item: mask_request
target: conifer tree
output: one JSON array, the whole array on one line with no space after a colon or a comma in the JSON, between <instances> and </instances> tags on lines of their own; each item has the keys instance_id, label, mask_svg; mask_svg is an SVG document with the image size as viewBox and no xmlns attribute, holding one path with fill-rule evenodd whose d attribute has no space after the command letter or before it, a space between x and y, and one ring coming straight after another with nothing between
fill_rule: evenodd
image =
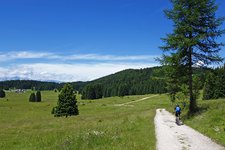
<instances>
[{"instance_id":1,"label":"conifer tree","mask_svg":"<svg viewBox=\"0 0 225 150\"><path fill-rule=\"evenodd\" d=\"M118 91L118 96L124 96L129 94L129 89L127 85L125 84L123 84L119 86Z\"/></svg>"},{"instance_id":2,"label":"conifer tree","mask_svg":"<svg viewBox=\"0 0 225 150\"><path fill-rule=\"evenodd\" d=\"M65 84L60 93L58 97L58 105L54 108L53 109L52 113L54 113L56 117L62 116L66 116L66 118L69 114L69 116L73 115L77 115L79 114L78 110L76 97L73 92L73 87L69 84Z\"/></svg>"},{"instance_id":3,"label":"conifer tree","mask_svg":"<svg viewBox=\"0 0 225 150\"><path fill-rule=\"evenodd\" d=\"M0 89L0 98L4 98L5 96L5 91L2 89Z\"/></svg>"},{"instance_id":4,"label":"conifer tree","mask_svg":"<svg viewBox=\"0 0 225 150\"><path fill-rule=\"evenodd\" d=\"M42 92L38 91L36 93L36 102L41 102L41 93Z\"/></svg>"},{"instance_id":5,"label":"conifer tree","mask_svg":"<svg viewBox=\"0 0 225 150\"><path fill-rule=\"evenodd\" d=\"M203 100L213 99L224 98L225 96L225 71L224 67L221 67L214 70L210 73L208 74L204 85L203 92Z\"/></svg>"},{"instance_id":6,"label":"conifer tree","mask_svg":"<svg viewBox=\"0 0 225 150\"><path fill-rule=\"evenodd\" d=\"M207 76L203 89L203 100L208 100L213 98L214 94L215 81L213 73L209 73Z\"/></svg>"},{"instance_id":7,"label":"conifer tree","mask_svg":"<svg viewBox=\"0 0 225 150\"><path fill-rule=\"evenodd\" d=\"M29 102L35 102L36 100L35 101L36 97L35 99L35 94L33 93L32 92L29 98Z\"/></svg>"},{"instance_id":8,"label":"conifer tree","mask_svg":"<svg viewBox=\"0 0 225 150\"><path fill-rule=\"evenodd\" d=\"M188 82L186 83L189 87L190 104L189 111L191 112L195 112L197 108L196 100L193 93L193 81L192 77L193 73L193 65L199 62L202 62L206 65L216 62L222 61L222 58L218 54L218 53L223 45L223 43L218 43L215 39L225 33L225 30L219 28L224 20L224 18L216 18L215 14L217 7L214 0L171 0L173 7L169 10L165 10L165 13L168 18L174 22L174 26L173 33L167 35L167 37L162 39L165 45L161 47L167 57L173 57L174 55L178 55L179 64L187 69L186 75Z\"/></svg>"}]
</instances>

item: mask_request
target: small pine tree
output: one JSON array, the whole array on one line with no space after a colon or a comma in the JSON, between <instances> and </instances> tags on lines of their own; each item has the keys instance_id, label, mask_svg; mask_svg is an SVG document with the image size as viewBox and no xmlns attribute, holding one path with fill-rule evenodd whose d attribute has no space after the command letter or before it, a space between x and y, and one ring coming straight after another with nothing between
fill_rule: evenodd
<instances>
[{"instance_id":1,"label":"small pine tree","mask_svg":"<svg viewBox=\"0 0 225 150\"><path fill-rule=\"evenodd\" d=\"M36 102L41 102L41 93L42 92L38 91L36 93Z\"/></svg>"},{"instance_id":2,"label":"small pine tree","mask_svg":"<svg viewBox=\"0 0 225 150\"><path fill-rule=\"evenodd\" d=\"M35 102L35 94L33 93L32 92L29 98L29 102Z\"/></svg>"},{"instance_id":3,"label":"small pine tree","mask_svg":"<svg viewBox=\"0 0 225 150\"><path fill-rule=\"evenodd\" d=\"M73 88L70 84L66 84L62 89L58 97L58 105L52 109L52 113L54 113L55 117L64 116L68 117L66 116L70 115L69 116L73 115L77 115L79 114L78 110L76 97L73 92Z\"/></svg>"},{"instance_id":4,"label":"small pine tree","mask_svg":"<svg viewBox=\"0 0 225 150\"><path fill-rule=\"evenodd\" d=\"M5 96L5 91L2 89L0 89L0 98L4 98Z\"/></svg>"}]
</instances>

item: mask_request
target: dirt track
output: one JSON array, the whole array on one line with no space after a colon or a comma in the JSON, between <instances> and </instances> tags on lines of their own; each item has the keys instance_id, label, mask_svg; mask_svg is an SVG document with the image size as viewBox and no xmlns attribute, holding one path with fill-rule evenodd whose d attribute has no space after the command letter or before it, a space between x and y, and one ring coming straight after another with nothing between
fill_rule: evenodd
<instances>
[{"instance_id":1,"label":"dirt track","mask_svg":"<svg viewBox=\"0 0 225 150\"><path fill-rule=\"evenodd\" d=\"M159 95L154 95L140 99L128 102L120 104L116 104L113 106L133 106L131 105L130 104L142 101L146 100L150 98L152 98L157 96Z\"/></svg>"},{"instance_id":2,"label":"dirt track","mask_svg":"<svg viewBox=\"0 0 225 150\"><path fill-rule=\"evenodd\" d=\"M185 125L180 126L176 125L174 115L173 115L164 109L157 109L156 112L155 121L154 119L156 131L157 145L156 149L159 150L225 150L225 148L215 143L209 138L205 136L191 128Z\"/></svg>"}]
</instances>

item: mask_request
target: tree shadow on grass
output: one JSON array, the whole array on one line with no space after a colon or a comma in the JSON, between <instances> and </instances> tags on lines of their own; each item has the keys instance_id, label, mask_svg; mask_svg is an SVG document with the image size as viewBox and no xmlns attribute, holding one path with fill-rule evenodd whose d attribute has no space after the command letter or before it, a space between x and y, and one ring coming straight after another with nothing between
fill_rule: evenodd
<instances>
[{"instance_id":1,"label":"tree shadow on grass","mask_svg":"<svg viewBox=\"0 0 225 150\"><path fill-rule=\"evenodd\" d=\"M207 111L209 107L209 105L204 105L200 106L193 112L188 111L183 117L184 120L193 118L194 117L198 116Z\"/></svg>"}]
</instances>

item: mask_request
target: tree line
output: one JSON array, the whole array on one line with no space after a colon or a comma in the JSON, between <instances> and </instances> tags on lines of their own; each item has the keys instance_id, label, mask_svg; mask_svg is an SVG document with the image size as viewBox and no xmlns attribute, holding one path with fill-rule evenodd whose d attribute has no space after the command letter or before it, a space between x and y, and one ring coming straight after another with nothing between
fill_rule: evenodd
<instances>
[{"instance_id":1,"label":"tree line","mask_svg":"<svg viewBox=\"0 0 225 150\"><path fill-rule=\"evenodd\" d=\"M203 90L203 99L205 100L212 99L225 98L225 63L223 67L221 67L217 68L209 73L207 75Z\"/></svg>"},{"instance_id":2,"label":"tree line","mask_svg":"<svg viewBox=\"0 0 225 150\"><path fill-rule=\"evenodd\" d=\"M41 90L52 90L57 89L59 92L66 83L47 82L42 81L28 80L10 80L8 81L0 81L0 88L7 90L12 89L24 89ZM77 91L81 91L83 87L84 86L89 82L71 82L72 87Z\"/></svg>"},{"instance_id":3,"label":"tree line","mask_svg":"<svg viewBox=\"0 0 225 150\"><path fill-rule=\"evenodd\" d=\"M171 66L166 66L149 68L141 69L130 69L119 72L96 80L88 82L71 82L70 84L75 91L80 91L82 95L82 99L98 99L104 97L118 96L135 95L151 94L164 93L169 93L171 97L175 101L176 94L182 90L185 86L188 86L188 81L185 70L181 70L185 68L185 67L176 68L176 65ZM224 97L224 89L225 82L224 71L224 67L214 69L206 68L202 68L195 67L193 70L193 92L194 90L193 96L197 97L196 95L200 89L203 89L203 99L212 99L217 98ZM57 89L60 91L62 87L65 83L43 82L39 81L25 80L17 80L13 81L4 81L0 82L0 87L5 89L15 87L23 89L29 89L33 87L37 88L32 90L42 89L43 90L52 90ZM0 90L0 97L4 97L5 93L4 90ZM35 93L30 97L33 97L31 101L35 101Z\"/></svg>"},{"instance_id":4,"label":"tree line","mask_svg":"<svg viewBox=\"0 0 225 150\"><path fill-rule=\"evenodd\" d=\"M136 69L130 69L119 72L99 79L93 81L88 84L83 88L82 93L82 99L98 99L104 97L118 96L135 95L140 95L152 93L165 93L167 92L166 88L165 84L166 85L165 81L161 80L156 80L153 78L151 78L154 70L159 67L152 67L154 68Z\"/></svg>"}]
</instances>

